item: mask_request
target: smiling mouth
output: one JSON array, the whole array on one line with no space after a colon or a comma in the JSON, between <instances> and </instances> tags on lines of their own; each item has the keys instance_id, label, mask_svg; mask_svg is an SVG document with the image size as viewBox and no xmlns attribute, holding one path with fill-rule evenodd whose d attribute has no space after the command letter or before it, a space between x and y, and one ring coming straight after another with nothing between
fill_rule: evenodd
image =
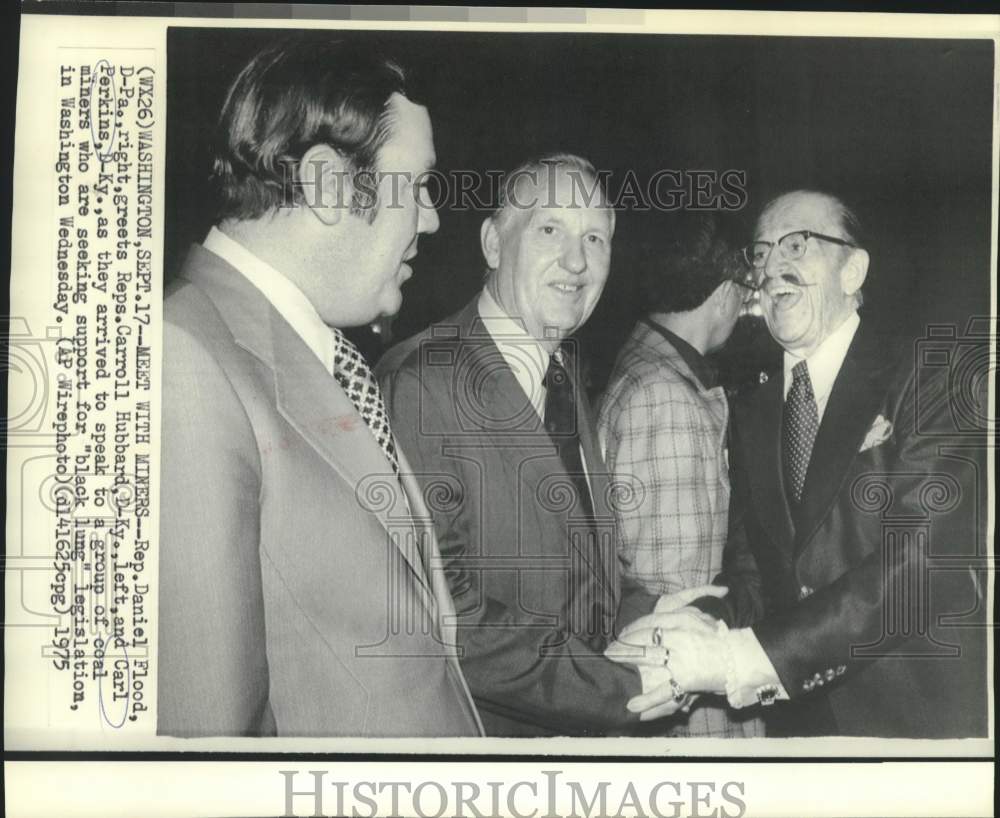
<instances>
[{"instance_id":1,"label":"smiling mouth","mask_svg":"<svg viewBox=\"0 0 1000 818\"><path fill-rule=\"evenodd\" d=\"M764 292L777 310L788 309L795 306L801 299L803 295L803 291L800 287L789 284L779 280L771 280L764 288Z\"/></svg>"},{"instance_id":2,"label":"smiling mouth","mask_svg":"<svg viewBox=\"0 0 1000 818\"><path fill-rule=\"evenodd\" d=\"M555 283L550 285L555 290L560 293L568 295L576 294L584 288L582 284Z\"/></svg>"}]
</instances>

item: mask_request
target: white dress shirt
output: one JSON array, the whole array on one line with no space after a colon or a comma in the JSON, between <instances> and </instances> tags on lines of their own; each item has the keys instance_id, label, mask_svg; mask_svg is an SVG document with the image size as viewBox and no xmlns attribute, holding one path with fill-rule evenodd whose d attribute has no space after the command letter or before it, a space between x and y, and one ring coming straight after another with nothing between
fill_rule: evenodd
<instances>
[{"instance_id":1,"label":"white dress shirt","mask_svg":"<svg viewBox=\"0 0 1000 818\"><path fill-rule=\"evenodd\" d=\"M785 350L783 358L784 378L784 396L786 400L792 383L792 368L805 359L817 408L819 421L821 422L835 380L840 370L848 350L860 323L859 314L855 310L826 338L809 358L804 359Z\"/></svg>"},{"instance_id":2,"label":"white dress shirt","mask_svg":"<svg viewBox=\"0 0 1000 818\"><path fill-rule=\"evenodd\" d=\"M789 698L771 662L750 627L725 632L723 638L728 660L727 696L731 707L739 708L758 703L758 690L769 687L776 687L778 699ZM784 397L787 398L792 380L792 368L803 359L806 363L817 407L818 417L821 422L835 381L860 323L860 315L855 311L822 342L812 355L804 359L787 351L784 354Z\"/></svg>"},{"instance_id":3,"label":"white dress shirt","mask_svg":"<svg viewBox=\"0 0 1000 818\"><path fill-rule=\"evenodd\" d=\"M328 372L333 373L335 343L332 331L322 320L313 305L297 286L284 275L255 255L245 247L214 226L203 243L203 247L223 259L239 272L257 288L325 366Z\"/></svg>"}]
</instances>

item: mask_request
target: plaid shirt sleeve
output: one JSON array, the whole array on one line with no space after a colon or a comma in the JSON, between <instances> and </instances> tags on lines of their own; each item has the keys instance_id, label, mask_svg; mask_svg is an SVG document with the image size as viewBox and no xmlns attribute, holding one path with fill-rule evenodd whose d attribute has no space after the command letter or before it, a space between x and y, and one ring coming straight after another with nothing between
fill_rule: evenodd
<instances>
[{"instance_id":1,"label":"plaid shirt sleeve","mask_svg":"<svg viewBox=\"0 0 1000 818\"><path fill-rule=\"evenodd\" d=\"M719 420L706 412L692 385L683 380L633 376L620 383L602 409L599 423L606 452L607 466L613 480L635 487L631 503L620 503L615 511L619 527L623 572L654 593L671 593L683 588L710 582L720 567L728 510L729 486L721 453Z\"/></svg>"}]
</instances>

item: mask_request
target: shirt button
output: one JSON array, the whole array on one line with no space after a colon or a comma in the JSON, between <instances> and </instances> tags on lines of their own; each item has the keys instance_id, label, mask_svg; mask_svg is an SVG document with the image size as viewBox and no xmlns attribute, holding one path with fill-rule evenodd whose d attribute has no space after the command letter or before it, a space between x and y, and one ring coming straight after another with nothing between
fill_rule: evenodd
<instances>
[{"instance_id":1,"label":"shirt button","mask_svg":"<svg viewBox=\"0 0 1000 818\"><path fill-rule=\"evenodd\" d=\"M810 596L814 591L814 589L807 585L802 585L799 591L799 599L802 600Z\"/></svg>"}]
</instances>

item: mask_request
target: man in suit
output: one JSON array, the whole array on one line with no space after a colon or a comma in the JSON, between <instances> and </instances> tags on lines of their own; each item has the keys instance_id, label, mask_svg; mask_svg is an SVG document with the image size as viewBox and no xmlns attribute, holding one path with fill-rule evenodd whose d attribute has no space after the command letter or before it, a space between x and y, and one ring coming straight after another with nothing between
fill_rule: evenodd
<instances>
[{"instance_id":1,"label":"man in suit","mask_svg":"<svg viewBox=\"0 0 1000 818\"><path fill-rule=\"evenodd\" d=\"M158 733L171 735L468 736L481 734L480 722L455 656L450 594L429 568L437 552L425 505L387 420L378 386L366 363L340 330L397 312L419 235L437 230L437 218L412 182L436 160L428 111L406 98L403 71L370 50L334 40L309 38L266 49L237 76L223 107L214 174L221 200L219 221L201 246L196 245L165 298L158 700Z\"/></svg>"},{"instance_id":2,"label":"man in suit","mask_svg":"<svg viewBox=\"0 0 1000 818\"><path fill-rule=\"evenodd\" d=\"M728 455L729 403L716 366L708 356L727 342L744 305L754 292L739 245L727 234L718 214L701 213L682 225L682 233L649 261L642 288L651 312L639 320L618 356L601 405L597 426L610 476L637 479L645 488L643 501L617 515L627 576L653 594L669 593L711 582L720 572L727 535L730 494ZM686 716L676 716L669 730L675 736L743 737L762 735L762 723L751 714L734 713L722 702L703 700Z\"/></svg>"},{"instance_id":3,"label":"man in suit","mask_svg":"<svg viewBox=\"0 0 1000 818\"><path fill-rule=\"evenodd\" d=\"M860 291L870 265L855 216L835 196L796 190L772 201L763 211L746 254L760 281L760 305L771 335L784 349L783 373L760 388L735 414L736 490L742 497L743 518L733 521L721 581L731 588L726 600L700 603L723 618L715 635L684 633L652 616L636 624L610 652L623 661L639 645L645 661L668 667L680 689L725 692L732 707L764 704L769 735L850 735L892 737L966 737L986 735L985 596L981 571L985 549L985 412L971 412L971 423L956 421L955 399L985 408L984 395L959 395L954 369L921 352L918 344L895 346L881 336L874 319L859 317ZM652 715L678 691L666 688L631 704Z\"/></svg>"},{"instance_id":4,"label":"man in suit","mask_svg":"<svg viewBox=\"0 0 1000 818\"><path fill-rule=\"evenodd\" d=\"M681 607L703 591L663 600L620 582L611 491L603 466L574 344L568 340L592 313L608 277L615 219L589 161L561 153L524 164L506 177L502 206L482 224L481 244L489 269L486 287L462 311L387 352L378 368L390 415L425 484L457 613L462 665L490 735L525 736L554 734L595 735L625 731L638 717L624 710L626 700L665 681L662 670L620 667L602 657L618 618ZM706 628L697 611L675 611L669 616Z\"/></svg>"}]
</instances>

